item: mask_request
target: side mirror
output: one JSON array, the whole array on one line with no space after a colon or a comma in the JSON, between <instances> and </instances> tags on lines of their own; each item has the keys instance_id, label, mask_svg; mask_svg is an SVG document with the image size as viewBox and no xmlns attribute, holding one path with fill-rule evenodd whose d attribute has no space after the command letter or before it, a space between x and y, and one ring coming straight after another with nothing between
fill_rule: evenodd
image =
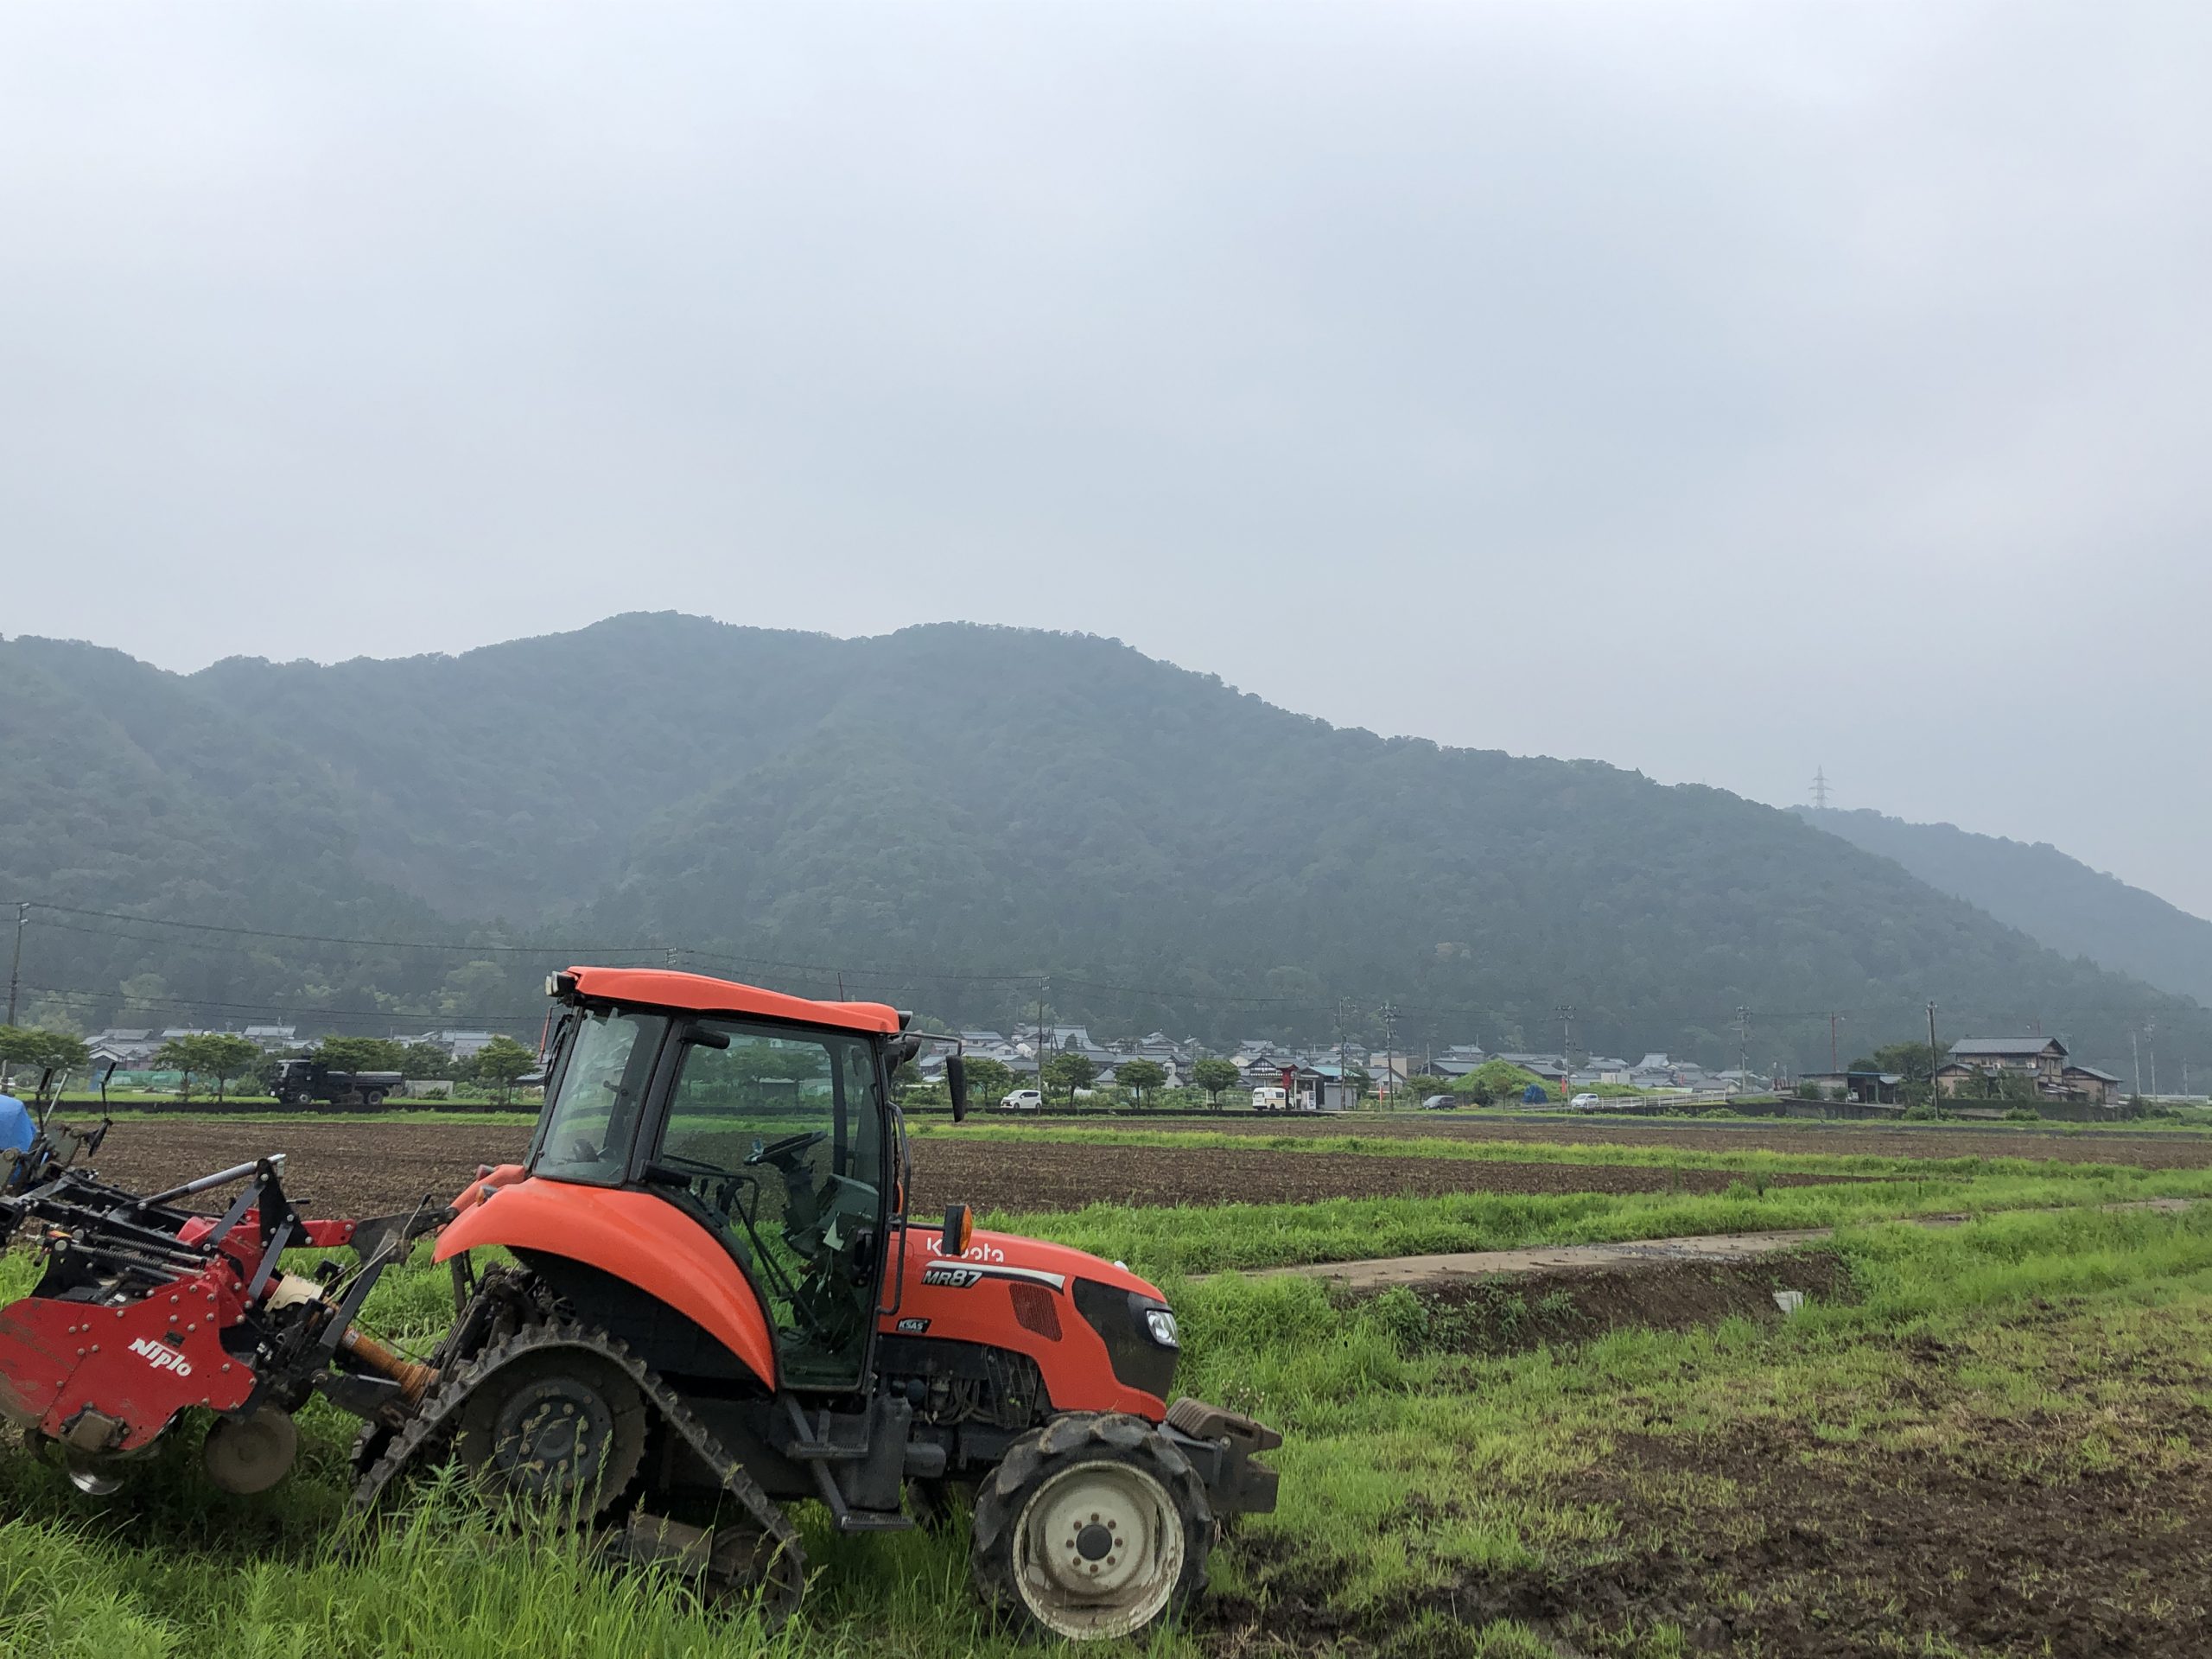
<instances>
[{"instance_id":1,"label":"side mirror","mask_svg":"<svg viewBox=\"0 0 2212 1659\"><path fill-rule=\"evenodd\" d=\"M968 1249L974 1229L973 1212L964 1203L948 1206L945 1215L944 1232L940 1243L941 1255L946 1258L957 1259Z\"/></svg>"},{"instance_id":2,"label":"side mirror","mask_svg":"<svg viewBox=\"0 0 2212 1659\"><path fill-rule=\"evenodd\" d=\"M685 1033L683 1040L689 1045L720 1051L728 1049L732 1044L729 1033L697 1027L694 1027Z\"/></svg>"},{"instance_id":3,"label":"side mirror","mask_svg":"<svg viewBox=\"0 0 2212 1659\"><path fill-rule=\"evenodd\" d=\"M945 1063L945 1074L950 1097L952 1116L956 1122L963 1121L969 1111L969 1101L963 1055L956 1053L948 1057Z\"/></svg>"}]
</instances>

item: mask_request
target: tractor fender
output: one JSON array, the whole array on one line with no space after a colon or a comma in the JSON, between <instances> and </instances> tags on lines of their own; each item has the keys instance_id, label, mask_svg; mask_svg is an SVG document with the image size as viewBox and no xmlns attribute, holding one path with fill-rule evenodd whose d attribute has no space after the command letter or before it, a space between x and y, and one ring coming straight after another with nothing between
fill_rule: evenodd
<instances>
[{"instance_id":1,"label":"tractor fender","mask_svg":"<svg viewBox=\"0 0 2212 1659\"><path fill-rule=\"evenodd\" d=\"M684 1315L720 1344L772 1391L777 1376L772 1332L755 1292L732 1256L701 1224L651 1193L557 1181L535 1176L505 1185L477 1189L484 1195L443 1228L433 1256L440 1263L472 1249L502 1247L520 1254L564 1257L607 1274Z\"/></svg>"}]
</instances>

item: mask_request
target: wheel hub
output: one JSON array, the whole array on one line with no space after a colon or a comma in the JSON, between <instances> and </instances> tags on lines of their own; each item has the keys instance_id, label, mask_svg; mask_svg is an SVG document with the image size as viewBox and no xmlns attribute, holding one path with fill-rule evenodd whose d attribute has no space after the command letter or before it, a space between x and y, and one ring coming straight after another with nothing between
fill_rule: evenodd
<instances>
[{"instance_id":1,"label":"wheel hub","mask_svg":"<svg viewBox=\"0 0 2212 1659\"><path fill-rule=\"evenodd\" d=\"M1126 1620L1141 1624L1170 1596L1182 1565L1182 1533L1166 1495L1147 1473L1121 1462L1100 1462L1065 1471L1046 1484L1030 1507L1023 1537L1024 1573L1033 1605L1063 1632L1106 1633Z\"/></svg>"},{"instance_id":2,"label":"wheel hub","mask_svg":"<svg viewBox=\"0 0 2212 1659\"><path fill-rule=\"evenodd\" d=\"M613 1435L613 1414L605 1400L582 1379L571 1376L552 1376L528 1383L502 1402L493 1425L493 1465L508 1477L513 1490L536 1497L564 1496L594 1485L604 1466Z\"/></svg>"}]
</instances>

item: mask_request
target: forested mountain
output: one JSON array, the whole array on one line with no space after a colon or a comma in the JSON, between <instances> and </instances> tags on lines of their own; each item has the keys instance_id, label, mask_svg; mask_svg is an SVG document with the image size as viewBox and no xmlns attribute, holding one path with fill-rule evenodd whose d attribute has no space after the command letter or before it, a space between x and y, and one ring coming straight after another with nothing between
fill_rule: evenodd
<instances>
[{"instance_id":1,"label":"forested mountain","mask_svg":"<svg viewBox=\"0 0 2212 1659\"><path fill-rule=\"evenodd\" d=\"M91 647L17 639L0 650L0 878L15 894L139 917L463 949L273 940L39 911L29 939L25 982L88 1020L114 1014L124 990L160 1017L277 1005L361 1013L308 1024L535 1021L535 982L564 957L683 961L802 990L887 996L943 1019L1006 1025L1048 988L1054 1012L1109 1030L1317 1036L1376 1034L1375 1008L1395 1002L1401 1042L1551 1043L1570 1003L1579 1046L1631 1055L1656 1047L1733 1064L1738 1007L1751 1007L1752 1064L1827 1061L1832 1011L1853 1052L1924 1028L1929 997L1950 1035L2046 1027L2109 1065L2133 1021L2155 1016L2162 1050L2212 1055L2212 1016L2179 999L2057 952L1787 812L1597 764L1512 757L1335 728L1096 638L947 624L856 641L753 630L664 613L442 658L320 665L234 660L181 677Z\"/></svg>"},{"instance_id":2,"label":"forested mountain","mask_svg":"<svg viewBox=\"0 0 2212 1659\"><path fill-rule=\"evenodd\" d=\"M1871 810L1799 809L1808 822L1870 852L1891 857L1928 884L1968 901L2050 946L2212 1006L2212 924L2110 874L2097 871L2046 843L2028 843L1966 831L1950 825L1910 823Z\"/></svg>"}]
</instances>

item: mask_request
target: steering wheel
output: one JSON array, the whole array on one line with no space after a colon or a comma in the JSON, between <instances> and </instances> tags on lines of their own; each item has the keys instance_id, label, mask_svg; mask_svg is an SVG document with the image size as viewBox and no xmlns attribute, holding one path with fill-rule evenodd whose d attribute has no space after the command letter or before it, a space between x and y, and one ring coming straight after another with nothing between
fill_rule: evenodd
<instances>
[{"instance_id":1,"label":"steering wheel","mask_svg":"<svg viewBox=\"0 0 2212 1659\"><path fill-rule=\"evenodd\" d=\"M800 1132L765 1143L757 1141L744 1161L747 1166L756 1166L765 1163L779 1163L796 1154L808 1150L828 1138L826 1130Z\"/></svg>"}]
</instances>

